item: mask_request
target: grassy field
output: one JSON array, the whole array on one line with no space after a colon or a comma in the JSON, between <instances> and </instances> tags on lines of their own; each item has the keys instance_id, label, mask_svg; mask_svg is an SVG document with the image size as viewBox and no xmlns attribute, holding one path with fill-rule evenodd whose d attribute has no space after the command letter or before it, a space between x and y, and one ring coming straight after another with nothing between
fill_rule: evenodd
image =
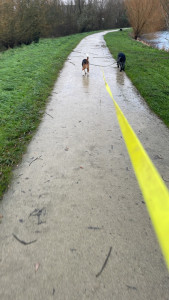
<instances>
[{"instance_id":1,"label":"grassy field","mask_svg":"<svg viewBox=\"0 0 169 300\"><path fill-rule=\"evenodd\" d=\"M45 108L48 97L50 94L56 79L68 55L87 34L78 34L70 36L54 39L42 39L39 43L8 50L8 51L0 53L0 200L2 197L3 193L8 186L11 179L12 169L20 160L26 148L27 143L29 142L39 123Z\"/></svg>"},{"instance_id":2,"label":"grassy field","mask_svg":"<svg viewBox=\"0 0 169 300\"><path fill-rule=\"evenodd\" d=\"M110 51L116 60L118 52L124 52L126 55L126 67L125 71L128 76L136 87L147 103L151 109L153 111L162 119L165 124L169 127L169 52L164 51L152 48L132 39L131 36L131 30L125 31L118 31L113 33L109 33L105 36L105 40Z\"/></svg>"}]
</instances>

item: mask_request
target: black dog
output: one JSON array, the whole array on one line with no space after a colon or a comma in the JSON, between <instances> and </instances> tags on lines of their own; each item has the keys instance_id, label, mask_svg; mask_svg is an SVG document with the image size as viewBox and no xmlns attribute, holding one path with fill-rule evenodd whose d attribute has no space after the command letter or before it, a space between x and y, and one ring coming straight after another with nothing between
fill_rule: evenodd
<instances>
[{"instance_id":1,"label":"black dog","mask_svg":"<svg viewBox=\"0 0 169 300\"><path fill-rule=\"evenodd\" d=\"M125 54L120 52L118 55L117 60L117 67L119 68L120 66L120 73L123 69L123 72L125 70L125 66L126 58Z\"/></svg>"}]
</instances>

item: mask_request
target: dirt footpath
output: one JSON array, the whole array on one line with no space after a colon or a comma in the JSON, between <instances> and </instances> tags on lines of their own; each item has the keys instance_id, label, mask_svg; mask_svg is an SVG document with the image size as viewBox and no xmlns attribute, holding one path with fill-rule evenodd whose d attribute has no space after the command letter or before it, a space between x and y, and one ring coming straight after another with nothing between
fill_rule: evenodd
<instances>
[{"instance_id":1,"label":"dirt footpath","mask_svg":"<svg viewBox=\"0 0 169 300\"><path fill-rule=\"evenodd\" d=\"M169 186L169 131L162 123L149 109L124 73L120 73L105 44L102 33L98 33L84 39L70 55L58 79L54 88L42 122L28 149L14 175L14 180L0 205L0 214L4 215L0 227L0 299L5 300L80 300L84 299L99 300L169 300L169 275L162 257L141 193L137 184L117 121L113 104L105 88L100 65L104 70L106 79L112 91L114 97L130 123L164 180ZM90 75L83 77L81 73L81 62L87 52L90 58Z\"/></svg>"}]
</instances>

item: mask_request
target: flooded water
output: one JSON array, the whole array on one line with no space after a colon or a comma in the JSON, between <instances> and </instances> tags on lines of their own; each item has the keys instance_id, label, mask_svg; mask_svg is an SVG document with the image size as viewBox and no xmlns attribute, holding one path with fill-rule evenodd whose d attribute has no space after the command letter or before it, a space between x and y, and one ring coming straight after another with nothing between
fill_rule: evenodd
<instances>
[{"instance_id":1,"label":"flooded water","mask_svg":"<svg viewBox=\"0 0 169 300\"><path fill-rule=\"evenodd\" d=\"M157 49L162 49L169 50L169 31L160 31L155 33L145 34L143 35L142 38L145 42L147 42L153 46L154 47L159 48Z\"/></svg>"}]
</instances>

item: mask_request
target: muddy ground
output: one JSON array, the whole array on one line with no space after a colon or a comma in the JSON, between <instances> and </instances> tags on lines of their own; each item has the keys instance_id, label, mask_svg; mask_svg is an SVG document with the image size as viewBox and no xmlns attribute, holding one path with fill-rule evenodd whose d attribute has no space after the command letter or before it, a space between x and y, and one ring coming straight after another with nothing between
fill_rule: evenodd
<instances>
[{"instance_id":1,"label":"muddy ground","mask_svg":"<svg viewBox=\"0 0 169 300\"><path fill-rule=\"evenodd\" d=\"M54 87L46 112L37 132L29 146L22 162L14 172L14 179L8 191L0 204L0 213L3 217L0 227L0 299L5 300L45 300L49 299L66 300L80 300L84 299L99 300L147 300L169 300L169 276L151 224L144 200L138 186L118 124L113 103L105 88L101 67L103 67L106 79L116 100L166 183L169 187L169 131L157 117L152 113L124 73L119 71L104 42L103 33L98 33L84 39L70 55ZM87 52L90 57L90 76L82 76L81 69L81 62Z\"/></svg>"}]
</instances>

